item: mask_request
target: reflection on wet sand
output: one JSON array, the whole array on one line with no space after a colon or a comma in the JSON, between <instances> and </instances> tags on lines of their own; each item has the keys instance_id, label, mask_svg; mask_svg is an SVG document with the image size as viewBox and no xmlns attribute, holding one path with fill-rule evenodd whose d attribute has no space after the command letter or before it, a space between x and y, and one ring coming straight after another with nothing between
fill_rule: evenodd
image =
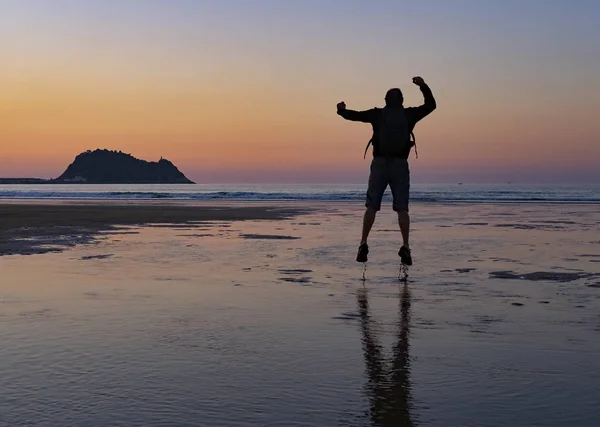
<instances>
[{"instance_id":1,"label":"reflection on wet sand","mask_svg":"<svg viewBox=\"0 0 600 427\"><path fill-rule=\"evenodd\" d=\"M402 288L399 303L399 318L397 324L396 338L391 365L385 363L382 349L378 339L374 321L369 312L368 291L364 288L357 290L357 300L361 321L362 338L364 355L368 380L366 388L371 402L370 417L373 426L386 427L411 427L416 425L411 416L411 393L409 347L411 293L406 283Z\"/></svg>"}]
</instances>

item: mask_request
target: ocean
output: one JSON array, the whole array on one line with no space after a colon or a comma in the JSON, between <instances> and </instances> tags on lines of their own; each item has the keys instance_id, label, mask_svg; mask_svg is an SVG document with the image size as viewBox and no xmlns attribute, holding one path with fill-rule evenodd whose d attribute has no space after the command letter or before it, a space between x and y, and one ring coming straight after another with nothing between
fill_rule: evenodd
<instances>
[{"instance_id":1,"label":"ocean","mask_svg":"<svg viewBox=\"0 0 600 427\"><path fill-rule=\"evenodd\" d=\"M163 199L199 201L215 200L234 201L355 201L360 202L364 200L366 188L365 184L238 184L216 185L201 184L179 185L152 184L146 185L109 185L71 184L63 185L43 184L41 185L0 185L0 199L52 199L63 200L68 199L147 200ZM411 202L447 203L455 202L468 203L519 202L519 203L536 202L600 204L600 184L592 185L533 185L511 184L482 185L468 184L413 184L411 188ZM389 187L384 197L385 202L391 200L391 193Z\"/></svg>"}]
</instances>

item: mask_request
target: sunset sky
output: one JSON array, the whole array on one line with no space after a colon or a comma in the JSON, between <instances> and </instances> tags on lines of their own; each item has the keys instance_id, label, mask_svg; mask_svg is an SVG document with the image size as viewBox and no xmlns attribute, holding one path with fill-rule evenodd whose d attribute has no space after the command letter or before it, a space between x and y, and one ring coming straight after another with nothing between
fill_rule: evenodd
<instances>
[{"instance_id":1,"label":"sunset sky","mask_svg":"<svg viewBox=\"0 0 600 427\"><path fill-rule=\"evenodd\" d=\"M416 126L419 158L411 157L412 182L600 182L600 2L593 0L428 0L414 1L392 0L3 0L0 4L0 177L57 177L82 150L101 148L121 150L143 159L156 161L162 156L174 162L187 176L198 182L365 182L370 159L363 160L363 149L372 132L369 125L345 121L335 113L336 103L343 100L351 110L381 106L387 88L401 86L408 106L422 103L421 93L410 78L420 74L432 88L439 108Z\"/></svg>"}]
</instances>

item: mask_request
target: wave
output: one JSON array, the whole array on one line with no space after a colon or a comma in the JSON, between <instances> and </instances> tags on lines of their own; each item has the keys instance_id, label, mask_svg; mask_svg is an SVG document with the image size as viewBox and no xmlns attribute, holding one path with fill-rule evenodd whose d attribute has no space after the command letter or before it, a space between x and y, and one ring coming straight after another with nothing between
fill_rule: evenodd
<instances>
[{"instance_id":1,"label":"wave","mask_svg":"<svg viewBox=\"0 0 600 427\"><path fill-rule=\"evenodd\" d=\"M138 191L108 191L104 192L82 191L48 191L2 190L0 194L0 199L73 199L154 200L159 199L201 201L219 200L240 201L345 201L364 201L365 191L325 191L317 192L237 191L172 192ZM440 192L412 191L411 196L411 202L432 203L487 203L496 202L529 203L551 202L558 203L581 203L600 204L600 194L583 192L579 194L551 193L535 193L520 191L513 192L505 191L460 191ZM384 195L384 201L392 200L389 192Z\"/></svg>"}]
</instances>

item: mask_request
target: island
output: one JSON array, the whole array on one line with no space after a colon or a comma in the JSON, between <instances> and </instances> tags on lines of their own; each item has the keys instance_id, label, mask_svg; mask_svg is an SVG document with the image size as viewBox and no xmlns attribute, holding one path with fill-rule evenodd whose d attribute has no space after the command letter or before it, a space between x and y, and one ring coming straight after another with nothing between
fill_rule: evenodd
<instances>
[{"instance_id":1,"label":"island","mask_svg":"<svg viewBox=\"0 0 600 427\"><path fill-rule=\"evenodd\" d=\"M190 180L171 162L163 158L156 162L142 160L124 152L104 149L97 149L93 151L89 150L77 155L74 160L58 178L45 180L33 178L0 178L0 184L65 184L69 183L86 184L195 184Z\"/></svg>"}]
</instances>

